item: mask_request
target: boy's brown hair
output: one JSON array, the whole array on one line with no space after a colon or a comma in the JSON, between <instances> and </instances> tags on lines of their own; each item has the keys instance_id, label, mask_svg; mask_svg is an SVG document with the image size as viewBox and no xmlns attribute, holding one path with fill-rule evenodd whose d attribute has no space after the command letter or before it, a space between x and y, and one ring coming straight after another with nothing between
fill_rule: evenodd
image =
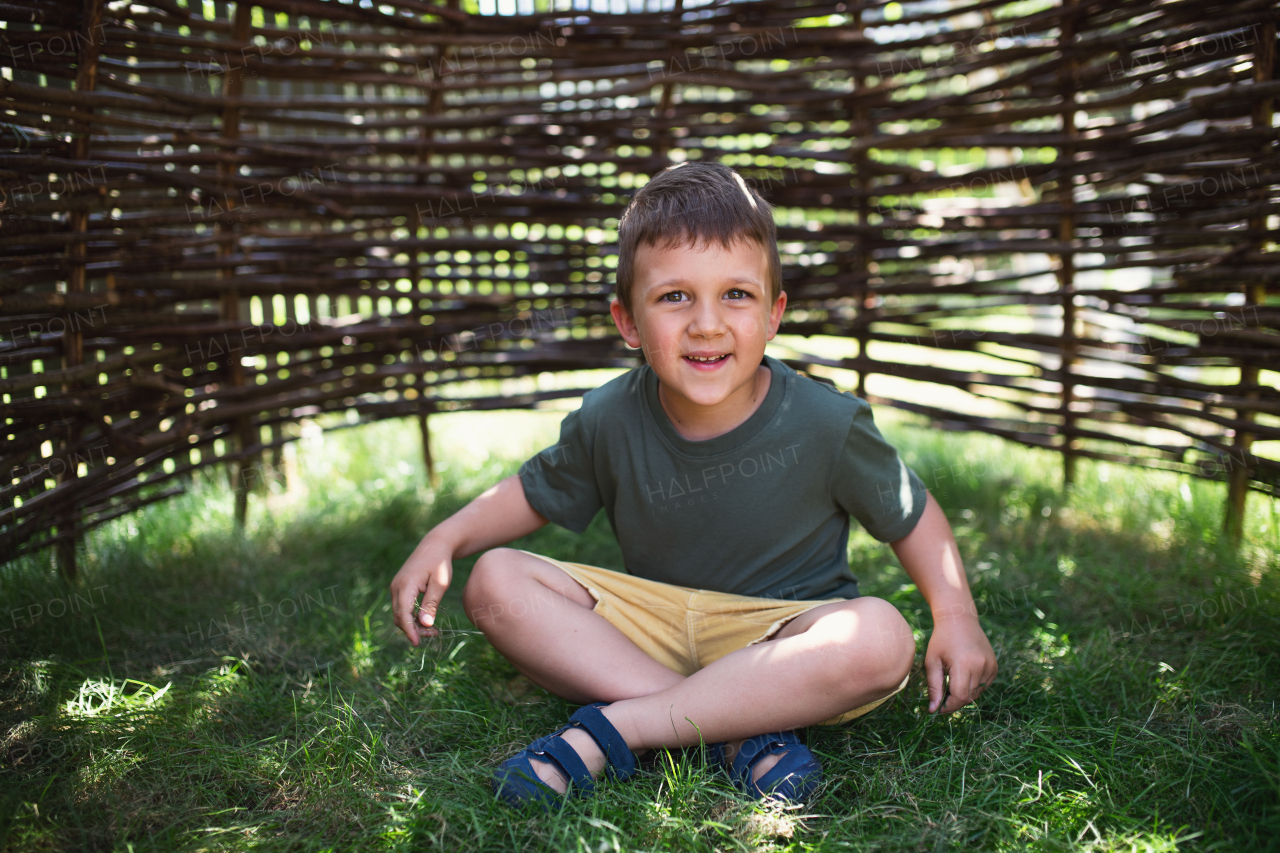
<instances>
[{"instance_id":1,"label":"boy's brown hair","mask_svg":"<svg viewBox=\"0 0 1280 853\"><path fill-rule=\"evenodd\" d=\"M631 291L635 277L635 258L638 250L645 245L670 248L717 243L727 248L740 239L760 244L767 256L767 273L771 306L781 293L781 273L773 208L730 167L714 161L693 161L669 167L654 177L636 193L622 215L619 225L615 295L630 314L631 310Z\"/></svg>"}]
</instances>

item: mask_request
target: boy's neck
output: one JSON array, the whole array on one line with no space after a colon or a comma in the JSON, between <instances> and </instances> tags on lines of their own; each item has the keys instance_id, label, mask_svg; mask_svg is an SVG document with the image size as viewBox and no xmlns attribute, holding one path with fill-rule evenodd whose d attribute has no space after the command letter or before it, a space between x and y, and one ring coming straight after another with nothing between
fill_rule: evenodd
<instances>
[{"instance_id":1,"label":"boy's neck","mask_svg":"<svg viewBox=\"0 0 1280 853\"><path fill-rule=\"evenodd\" d=\"M760 364L755 375L755 381L716 405L711 407L698 405L685 398L668 394L664 385L658 381L658 398L669 421L678 434L689 441L706 441L728 433L747 421L759 408L765 399L771 386L772 372L766 364Z\"/></svg>"}]
</instances>

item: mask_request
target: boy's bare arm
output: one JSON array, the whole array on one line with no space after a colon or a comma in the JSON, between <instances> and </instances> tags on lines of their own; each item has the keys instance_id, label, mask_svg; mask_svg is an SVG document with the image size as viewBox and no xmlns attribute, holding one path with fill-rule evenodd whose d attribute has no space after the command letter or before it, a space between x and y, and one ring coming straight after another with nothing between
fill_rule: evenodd
<instances>
[{"instance_id":1,"label":"boy's bare arm","mask_svg":"<svg viewBox=\"0 0 1280 853\"><path fill-rule=\"evenodd\" d=\"M527 501L518 475L512 475L493 486L427 533L392 581L390 588L395 622L416 648L421 638L439 635L434 623L439 604L452 579L452 560L504 544L534 531L548 523ZM414 617L414 606L420 594L422 598L417 620Z\"/></svg>"},{"instance_id":2,"label":"boy's bare arm","mask_svg":"<svg viewBox=\"0 0 1280 853\"><path fill-rule=\"evenodd\" d=\"M926 493L926 509L912 532L891 545L907 573L930 605L935 627L927 648L925 666L929 695L929 711L951 712L974 700L994 679L998 668L993 650L980 624L956 543L948 521L933 496ZM943 705L944 675L947 679L948 697Z\"/></svg>"}]
</instances>

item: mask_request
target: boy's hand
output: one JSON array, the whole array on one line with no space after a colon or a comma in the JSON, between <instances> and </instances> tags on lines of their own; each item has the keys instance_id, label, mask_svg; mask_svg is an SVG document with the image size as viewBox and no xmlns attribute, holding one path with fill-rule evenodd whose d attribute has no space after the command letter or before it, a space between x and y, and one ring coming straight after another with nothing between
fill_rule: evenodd
<instances>
[{"instance_id":1,"label":"boy's hand","mask_svg":"<svg viewBox=\"0 0 1280 853\"><path fill-rule=\"evenodd\" d=\"M925 667L929 698L928 712L950 713L977 699L982 692L995 678L998 668L993 649L975 615L966 613L954 616L935 617L935 627L926 650ZM947 698L944 705L944 676Z\"/></svg>"},{"instance_id":2,"label":"boy's hand","mask_svg":"<svg viewBox=\"0 0 1280 853\"><path fill-rule=\"evenodd\" d=\"M487 490L463 508L438 525L423 538L392 581L391 590L394 621L414 647L418 646L421 639L439 637L439 630L434 624L440 602L452 581L452 560L469 556L485 549L507 543L537 530L548 522L528 504L519 475L511 475ZM415 615L415 603L421 594L421 606Z\"/></svg>"},{"instance_id":3,"label":"boy's hand","mask_svg":"<svg viewBox=\"0 0 1280 853\"><path fill-rule=\"evenodd\" d=\"M903 566L931 607L935 626L926 651L925 665L929 696L929 712L950 713L975 700L995 678L997 666L993 649L981 627L955 539L945 515L932 495L926 493L926 507L915 527L907 536L891 544ZM944 684L948 695L944 704Z\"/></svg>"},{"instance_id":4,"label":"boy's hand","mask_svg":"<svg viewBox=\"0 0 1280 853\"><path fill-rule=\"evenodd\" d=\"M452 576L452 559L448 550L432 546L425 538L398 572L391 584L393 615L396 624L405 634L413 646L418 646L421 639L439 637L439 629L433 626L440 602L450 584ZM415 605L420 594L423 600L415 615Z\"/></svg>"}]
</instances>

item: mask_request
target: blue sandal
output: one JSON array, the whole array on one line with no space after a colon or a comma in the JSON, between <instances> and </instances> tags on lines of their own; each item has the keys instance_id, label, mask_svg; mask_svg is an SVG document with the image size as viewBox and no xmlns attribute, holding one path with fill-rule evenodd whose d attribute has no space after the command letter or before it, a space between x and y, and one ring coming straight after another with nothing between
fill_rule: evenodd
<instances>
[{"instance_id":1,"label":"blue sandal","mask_svg":"<svg viewBox=\"0 0 1280 853\"><path fill-rule=\"evenodd\" d=\"M571 715L569 724L549 735L536 739L526 749L504 762L494 773L492 784L495 794L514 808L534 801L548 811L564 797L585 797L594 792L595 783L580 756L560 735L574 727L582 728L592 737L606 757L605 776L616 781L626 780L637 771L636 758L616 729L600 711L608 703L592 703L581 708ZM541 781L532 767L531 759L534 755L559 768L569 781L566 793L562 795Z\"/></svg>"},{"instance_id":2,"label":"blue sandal","mask_svg":"<svg viewBox=\"0 0 1280 853\"><path fill-rule=\"evenodd\" d=\"M775 799L799 803L808 798L822 781L822 767L816 756L801 742L793 730L758 735L744 740L730 766L725 768L736 789L757 799ZM786 753L774 766L757 780L752 780L754 766L765 756L781 753ZM707 745L707 762L724 768L724 742Z\"/></svg>"}]
</instances>

